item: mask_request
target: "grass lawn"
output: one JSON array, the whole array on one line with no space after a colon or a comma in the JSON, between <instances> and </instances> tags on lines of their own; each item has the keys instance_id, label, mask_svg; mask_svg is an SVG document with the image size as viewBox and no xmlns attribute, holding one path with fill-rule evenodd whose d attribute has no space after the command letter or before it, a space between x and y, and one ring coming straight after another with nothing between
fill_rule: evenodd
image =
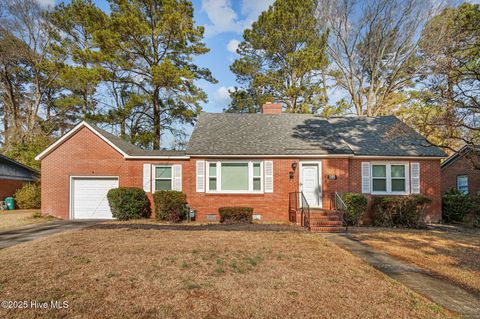
<instances>
[{"instance_id":1,"label":"grass lawn","mask_svg":"<svg viewBox=\"0 0 480 319\"><path fill-rule=\"evenodd\" d=\"M6 210L0 210L0 232L9 228L14 228L34 224L39 224L48 222L54 220L54 218L45 217L33 218L32 215L35 212L39 212L39 210L18 210L14 210L10 211Z\"/></svg>"},{"instance_id":2,"label":"grass lawn","mask_svg":"<svg viewBox=\"0 0 480 319\"><path fill-rule=\"evenodd\" d=\"M382 250L394 256L428 270L437 275L452 281L472 291L480 294L480 231L459 232L451 231L417 230L402 230L363 228L356 228L353 232L357 238L376 249Z\"/></svg>"},{"instance_id":3,"label":"grass lawn","mask_svg":"<svg viewBox=\"0 0 480 319\"><path fill-rule=\"evenodd\" d=\"M0 310L0 318L74 317L105 318L298 318L451 318L451 314L377 271L360 260L316 234L301 232L208 231L152 230L128 228L110 229L92 228L74 232L67 232L11 247L0 251L0 300L68 301L70 308L61 310Z\"/></svg>"}]
</instances>

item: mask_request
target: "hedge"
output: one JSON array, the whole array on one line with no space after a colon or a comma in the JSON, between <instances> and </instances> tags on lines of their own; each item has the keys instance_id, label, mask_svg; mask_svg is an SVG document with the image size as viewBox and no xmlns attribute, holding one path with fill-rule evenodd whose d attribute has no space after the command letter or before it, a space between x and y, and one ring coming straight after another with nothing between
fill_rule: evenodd
<instances>
[{"instance_id":1,"label":"hedge","mask_svg":"<svg viewBox=\"0 0 480 319\"><path fill-rule=\"evenodd\" d=\"M220 221L222 223L251 223L253 214L253 208L249 207L219 207Z\"/></svg>"},{"instance_id":2,"label":"hedge","mask_svg":"<svg viewBox=\"0 0 480 319\"><path fill-rule=\"evenodd\" d=\"M423 218L423 213L427 204L431 203L431 199L421 195L410 195L408 196L391 197L389 196L381 196L373 197L372 207L374 214L374 225L384 227L396 227L419 228L426 227Z\"/></svg>"},{"instance_id":3,"label":"hedge","mask_svg":"<svg viewBox=\"0 0 480 319\"><path fill-rule=\"evenodd\" d=\"M447 222L462 222L467 214L470 212L475 205L474 201L471 201L469 196L454 189L451 190L442 196L442 212L443 220Z\"/></svg>"},{"instance_id":4,"label":"hedge","mask_svg":"<svg viewBox=\"0 0 480 319\"><path fill-rule=\"evenodd\" d=\"M112 213L113 217L119 220L126 220L144 218L148 218L151 213L149 201L144 190L140 188L130 187L121 187L109 190L107 197Z\"/></svg>"},{"instance_id":5,"label":"hedge","mask_svg":"<svg viewBox=\"0 0 480 319\"><path fill-rule=\"evenodd\" d=\"M365 212L367 208L368 202L367 198L362 194L354 193L343 193L342 198L347 207L345 214L345 219L348 225L358 225L361 218Z\"/></svg>"},{"instance_id":6,"label":"hedge","mask_svg":"<svg viewBox=\"0 0 480 319\"><path fill-rule=\"evenodd\" d=\"M40 185L37 183L25 183L22 187L15 192L14 197L17 206L21 209L39 209L41 205L41 194Z\"/></svg>"},{"instance_id":7,"label":"hedge","mask_svg":"<svg viewBox=\"0 0 480 319\"><path fill-rule=\"evenodd\" d=\"M158 191L153 194L155 209L156 219L173 222L179 222L182 220L186 219L188 212L186 196L183 192L178 191L166 190L161 190L163 191Z\"/></svg>"}]
</instances>

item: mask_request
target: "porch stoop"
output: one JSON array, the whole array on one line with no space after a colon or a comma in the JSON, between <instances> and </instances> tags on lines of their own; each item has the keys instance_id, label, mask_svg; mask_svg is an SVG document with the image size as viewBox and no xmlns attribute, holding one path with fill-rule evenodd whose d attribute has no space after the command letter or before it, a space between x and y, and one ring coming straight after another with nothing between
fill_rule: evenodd
<instances>
[{"instance_id":1,"label":"porch stoop","mask_svg":"<svg viewBox=\"0 0 480 319\"><path fill-rule=\"evenodd\" d=\"M310 224L308 230L312 232L330 232L335 233L342 232L346 232L346 228L343 221L341 217L341 213L335 211L319 209L310 209Z\"/></svg>"}]
</instances>

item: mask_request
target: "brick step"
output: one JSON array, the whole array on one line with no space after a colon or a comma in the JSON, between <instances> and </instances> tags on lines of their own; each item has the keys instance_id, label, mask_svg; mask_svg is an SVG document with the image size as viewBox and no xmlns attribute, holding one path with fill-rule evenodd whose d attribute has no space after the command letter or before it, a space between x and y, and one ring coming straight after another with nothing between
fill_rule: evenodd
<instances>
[{"instance_id":1,"label":"brick step","mask_svg":"<svg viewBox=\"0 0 480 319\"><path fill-rule=\"evenodd\" d=\"M312 221L339 221L341 220L340 216L336 215L324 215L320 216L311 216L310 219Z\"/></svg>"},{"instance_id":2,"label":"brick step","mask_svg":"<svg viewBox=\"0 0 480 319\"><path fill-rule=\"evenodd\" d=\"M329 232L333 233L342 232L346 232L346 227L340 226L314 226L310 227L310 229L311 232Z\"/></svg>"},{"instance_id":3,"label":"brick step","mask_svg":"<svg viewBox=\"0 0 480 319\"><path fill-rule=\"evenodd\" d=\"M340 214L340 213L333 211L316 211L312 212L311 210L310 215L313 216L339 216Z\"/></svg>"},{"instance_id":4,"label":"brick step","mask_svg":"<svg viewBox=\"0 0 480 319\"><path fill-rule=\"evenodd\" d=\"M312 227L316 227L321 226L319 227L326 226L343 226L343 222L339 220L335 221L319 221L317 220L313 221L313 219L310 223L310 224Z\"/></svg>"}]
</instances>

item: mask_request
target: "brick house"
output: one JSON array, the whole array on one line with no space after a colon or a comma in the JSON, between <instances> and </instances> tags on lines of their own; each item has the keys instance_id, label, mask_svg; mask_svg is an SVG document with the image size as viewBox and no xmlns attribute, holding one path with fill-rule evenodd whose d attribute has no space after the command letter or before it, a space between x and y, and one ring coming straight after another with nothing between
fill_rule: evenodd
<instances>
[{"instance_id":1,"label":"brick house","mask_svg":"<svg viewBox=\"0 0 480 319\"><path fill-rule=\"evenodd\" d=\"M197 213L197 220L217 220L218 207L239 205L253 207L255 218L267 221L292 221L289 209L293 197L302 196L312 209L331 209L333 194L345 192L359 192L368 196L422 194L432 199L425 220L439 220L441 216L441 194L440 161L445 155L441 150L428 144L423 138L395 117L338 117L326 119L315 115L282 113L280 104L266 104L261 114L201 113L185 151L154 151L142 150L99 128L82 122L36 157L41 160L42 186L42 213L64 218L112 218L105 196L109 188L120 186L143 187L151 200L151 192L162 189L180 190L186 193L189 204Z\"/></svg>"},{"instance_id":2,"label":"brick house","mask_svg":"<svg viewBox=\"0 0 480 319\"><path fill-rule=\"evenodd\" d=\"M444 161L441 165L442 183L442 194L452 189L455 189L473 196L480 194L480 170L475 168L475 164L479 163L478 154L475 153L471 147L466 145L464 146L451 156Z\"/></svg>"},{"instance_id":3,"label":"brick house","mask_svg":"<svg viewBox=\"0 0 480 319\"><path fill-rule=\"evenodd\" d=\"M0 154L0 201L3 201L7 197L13 196L16 191L23 186L24 183L33 182L37 181L39 178L39 172L4 155Z\"/></svg>"}]
</instances>

